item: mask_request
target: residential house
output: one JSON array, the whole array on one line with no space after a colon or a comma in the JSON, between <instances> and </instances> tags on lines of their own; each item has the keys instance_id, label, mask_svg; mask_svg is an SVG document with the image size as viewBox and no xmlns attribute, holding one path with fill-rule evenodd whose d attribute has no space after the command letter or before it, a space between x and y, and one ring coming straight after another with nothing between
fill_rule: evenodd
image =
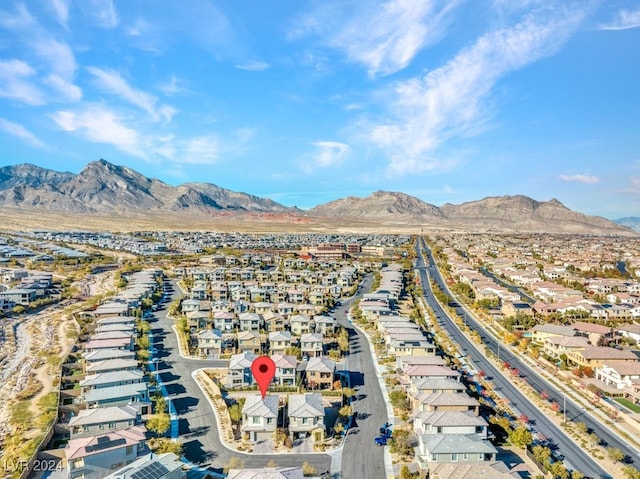
<instances>
[{"instance_id":1,"label":"residential house","mask_svg":"<svg viewBox=\"0 0 640 479\"><path fill-rule=\"evenodd\" d=\"M418 397L418 407L419 411L427 411L431 412L444 411L474 412L475 416L479 414L479 402L466 394L443 392L438 392Z\"/></svg>"},{"instance_id":2,"label":"residential house","mask_svg":"<svg viewBox=\"0 0 640 479\"><path fill-rule=\"evenodd\" d=\"M285 331L288 323L283 316L276 312L272 311L268 311L263 314L264 326L266 330L272 332Z\"/></svg>"},{"instance_id":3,"label":"residential house","mask_svg":"<svg viewBox=\"0 0 640 479\"><path fill-rule=\"evenodd\" d=\"M207 329L199 332L197 336L198 346L198 352L200 356L216 358L221 354L223 337L222 335L222 331L218 329Z\"/></svg>"},{"instance_id":4,"label":"residential house","mask_svg":"<svg viewBox=\"0 0 640 479\"><path fill-rule=\"evenodd\" d=\"M330 336L336 333L336 329L337 323L335 318L331 316L327 315L315 315L313 318L314 332Z\"/></svg>"},{"instance_id":5,"label":"residential house","mask_svg":"<svg viewBox=\"0 0 640 479\"><path fill-rule=\"evenodd\" d=\"M233 330L237 327L237 322L234 314L225 310L220 311L213 312L213 325L214 329L228 332Z\"/></svg>"},{"instance_id":6,"label":"residential house","mask_svg":"<svg viewBox=\"0 0 640 479\"><path fill-rule=\"evenodd\" d=\"M262 317L256 313L247 312L238 314L239 326L240 331L259 331L263 328L263 324Z\"/></svg>"},{"instance_id":7,"label":"residential house","mask_svg":"<svg viewBox=\"0 0 640 479\"><path fill-rule=\"evenodd\" d=\"M239 353L245 352L249 352L257 354L261 353L262 347L261 342L261 338L260 334L256 331L241 331L237 333L237 348Z\"/></svg>"},{"instance_id":8,"label":"residential house","mask_svg":"<svg viewBox=\"0 0 640 479\"><path fill-rule=\"evenodd\" d=\"M279 395L268 395L263 399L260 394L255 394L247 397L242 410L242 424L241 428L242 432L247 433L252 441L256 442L262 440L271 439L274 432L277 426L279 409Z\"/></svg>"},{"instance_id":9,"label":"residential house","mask_svg":"<svg viewBox=\"0 0 640 479\"><path fill-rule=\"evenodd\" d=\"M66 470L68 479L90 478L103 478L114 471L134 462L139 456L148 452L145 441L146 428L142 426L136 426L121 430L117 430L101 435L71 439L67 444L64 450L67 465Z\"/></svg>"},{"instance_id":10,"label":"residential house","mask_svg":"<svg viewBox=\"0 0 640 479\"><path fill-rule=\"evenodd\" d=\"M322 357L311 357L306 364L305 373L307 387L311 389L332 389L334 380L335 368L335 361Z\"/></svg>"},{"instance_id":11,"label":"residential house","mask_svg":"<svg viewBox=\"0 0 640 479\"><path fill-rule=\"evenodd\" d=\"M491 462L495 461L498 452L496 448L488 441L483 440L475 434L468 435L448 434L423 434L418 437L418 445L415 450L416 458L420 469L428 471L431 465L435 463L470 463Z\"/></svg>"},{"instance_id":12,"label":"residential house","mask_svg":"<svg viewBox=\"0 0 640 479\"><path fill-rule=\"evenodd\" d=\"M276 367L276 371L274 376L273 383L279 386L295 386L297 383L297 358L294 356L275 353L271 357Z\"/></svg>"},{"instance_id":13,"label":"residential house","mask_svg":"<svg viewBox=\"0 0 640 479\"><path fill-rule=\"evenodd\" d=\"M552 324L548 323L543 323L535 326L530 330L532 334L532 341L541 345L543 345L545 340L550 337L557 336L572 337L576 335L576 331L573 327Z\"/></svg>"},{"instance_id":14,"label":"residential house","mask_svg":"<svg viewBox=\"0 0 640 479\"><path fill-rule=\"evenodd\" d=\"M632 387L634 383L639 384L640 382L640 362L621 362L609 364L606 362L601 366L595 370L596 379L606 384L620 390Z\"/></svg>"},{"instance_id":15,"label":"residential house","mask_svg":"<svg viewBox=\"0 0 640 479\"><path fill-rule=\"evenodd\" d=\"M254 384L253 376L251 370L251 365L257 356L256 354L249 352L231 355L225 386L229 388L244 387Z\"/></svg>"},{"instance_id":16,"label":"residential house","mask_svg":"<svg viewBox=\"0 0 640 479\"><path fill-rule=\"evenodd\" d=\"M321 393L306 393L304 394L290 394L288 398L288 405L287 412L289 423L289 433L292 438L305 437L314 430L319 429L324 433L325 429L324 419L325 415L325 410Z\"/></svg>"},{"instance_id":17,"label":"residential house","mask_svg":"<svg viewBox=\"0 0 640 479\"><path fill-rule=\"evenodd\" d=\"M132 358L130 359L110 359L92 362L85 362L85 374L94 374L123 371L133 371L139 369L138 361Z\"/></svg>"},{"instance_id":18,"label":"residential house","mask_svg":"<svg viewBox=\"0 0 640 479\"><path fill-rule=\"evenodd\" d=\"M609 347L602 347L592 346L582 350L572 351L568 356L568 361L578 366L591 367L594 371L601 367L606 363L610 365L628 362L638 362L638 356L629 350L620 350Z\"/></svg>"},{"instance_id":19,"label":"residential house","mask_svg":"<svg viewBox=\"0 0 640 479\"><path fill-rule=\"evenodd\" d=\"M149 478L158 479L186 479L188 473L182 469L184 465L181 461L179 457L174 454L170 453L154 454L152 453L141 457L118 471L105 477L105 479L145 479Z\"/></svg>"},{"instance_id":20,"label":"residential house","mask_svg":"<svg viewBox=\"0 0 640 479\"><path fill-rule=\"evenodd\" d=\"M487 439L488 435L488 424L485 419L470 412L446 411L439 411L435 412L420 412L414 418L414 430L417 435L426 434L443 434L470 435L475 434L482 439Z\"/></svg>"},{"instance_id":21,"label":"residential house","mask_svg":"<svg viewBox=\"0 0 640 479\"><path fill-rule=\"evenodd\" d=\"M141 414L147 414L150 409L150 404L147 383L141 382L116 386L90 389L80 397L87 403L87 408L105 407L112 406L122 406L137 403L141 403Z\"/></svg>"},{"instance_id":22,"label":"residential house","mask_svg":"<svg viewBox=\"0 0 640 479\"><path fill-rule=\"evenodd\" d=\"M303 358L319 357L323 355L324 348L323 341L323 335L318 333L305 333L301 335L300 342L300 348Z\"/></svg>"},{"instance_id":23,"label":"residential house","mask_svg":"<svg viewBox=\"0 0 640 479\"><path fill-rule=\"evenodd\" d=\"M84 379L79 382L82 394L86 393L92 389L106 388L131 384L137 384L145 382L145 375L141 370L137 369L136 370L120 371L92 374L86 375Z\"/></svg>"},{"instance_id":24,"label":"residential house","mask_svg":"<svg viewBox=\"0 0 640 479\"><path fill-rule=\"evenodd\" d=\"M558 358L562 355L568 355L577 350L582 350L590 346L588 339L581 336L568 337L564 336L552 336L545 339L544 343L543 352L548 356L552 358Z\"/></svg>"},{"instance_id":25,"label":"residential house","mask_svg":"<svg viewBox=\"0 0 640 479\"><path fill-rule=\"evenodd\" d=\"M269 346L269 355L280 354L285 354L287 350L291 348L292 342L291 332L287 331L278 331L274 332L270 332L268 336Z\"/></svg>"},{"instance_id":26,"label":"residential house","mask_svg":"<svg viewBox=\"0 0 640 479\"><path fill-rule=\"evenodd\" d=\"M571 327L576 330L576 335L584 337L588 339L591 345L597 346L600 345L608 345L608 343L614 339L613 328L598 324L578 321L572 324Z\"/></svg>"},{"instance_id":27,"label":"residential house","mask_svg":"<svg viewBox=\"0 0 640 479\"><path fill-rule=\"evenodd\" d=\"M135 360L136 356L135 351L110 348L106 348L102 349L99 349L92 351L83 350L83 356L86 367L90 365L98 362L116 359L131 359Z\"/></svg>"},{"instance_id":28,"label":"residential house","mask_svg":"<svg viewBox=\"0 0 640 479\"><path fill-rule=\"evenodd\" d=\"M78 415L71 418L68 425L71 439L98 435L117 430L127 429L140 423L140 416L137 409L128 405L123 406L99 408L79 410Z\"/></svg>"},{"instance_id":29,"label":"residential house","mask_svg":"<svg viewBox=\"0 0 640 479\"><path fill-rule=\"evenodd\" d=\"M291 332L296 335L300 336L311 332L311 321L309 315L304 315L298 314L290 317L290 322Z\"/></svg>"}]
</instances>

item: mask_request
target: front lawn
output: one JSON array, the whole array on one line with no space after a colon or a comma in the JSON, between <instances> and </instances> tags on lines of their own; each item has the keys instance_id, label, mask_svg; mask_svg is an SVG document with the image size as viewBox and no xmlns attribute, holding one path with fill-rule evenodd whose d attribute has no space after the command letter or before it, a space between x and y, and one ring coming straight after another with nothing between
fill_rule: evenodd
<instances>
[{"instance_id":1,"label":"front lawn","mask_svg":"<svg viewBox=\"0 0 640 479\"><path fill-rule=\"evenodd\" d=\"M637 405L626 399L622 398L612 398L616 401L627 408L636 413L640 413L640 406Z\"/></svg>"}]
</instances>

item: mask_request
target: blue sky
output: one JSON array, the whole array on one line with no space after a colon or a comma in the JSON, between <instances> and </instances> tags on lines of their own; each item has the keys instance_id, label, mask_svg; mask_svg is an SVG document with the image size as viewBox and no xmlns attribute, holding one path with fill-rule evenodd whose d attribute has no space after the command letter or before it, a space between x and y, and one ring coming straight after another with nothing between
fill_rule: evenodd
<instances>
[{"instance_id":1,"label":"blue sky","mask_svg":"<svg viewBox=\"0 0 640 479\"><path fill-rule=\"evenodd\" d=\"M349 195L365 196L378 189L406 192L438 206L507 194L525 194L542 201L555 197L574 210L613 218L640 214L640 1L547 0L374 0L268 1L32 0L0 3L0 137L2 166L27 162L51 169L78 172L89 162L101 158L173 184L200 180L305 208Z\"/></svg>"}]
</instances>

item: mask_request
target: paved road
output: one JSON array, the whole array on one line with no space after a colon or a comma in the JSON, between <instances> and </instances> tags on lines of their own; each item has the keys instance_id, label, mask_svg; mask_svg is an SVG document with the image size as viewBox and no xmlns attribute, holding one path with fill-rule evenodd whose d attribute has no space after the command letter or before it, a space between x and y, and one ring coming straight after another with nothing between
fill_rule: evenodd
<instances>
[{"instance_id":1,"label":"paved road","mask_svg":"<svg viewBox=\"0 0 640 479\"><path fill-rule=\"evenodd\" d=\"M474 342L465 336L439 305L430 289L429 276L444 289L444 281L434 264L430 252L421 239L420 247L428 253L428 260L427 265L419 254L416 266L420 272L423 291L428 305L434 310L439 321L448 332L453 341L457 343L477 368L492 377L497 390L505 397L509 399L511 406L535 421L536 429L558 445L560 453L564 455L565 462L589 477L608 479L612 477L602 468L582 449L567 437L565 433L533 404L520 390L505 377L492 362L486 358L484 351L480 351ZM470 318L467 318L472 328L477 330L484 338L490 348L494 346L497 353L497 345L491 342L491 337L483 328ZM532 384L537 375L525 365L517 362L517 366ZM569 408L571 401L567 400L568 417L574 418ZM554 395L552 388L548 386L543 389ZM509 355L508 360L516 366L514 359ZM501 359L507 359L502 352ZM582 411L575 410L574 414Z\"/></svg>"},{"instance_id":2,"label":"paved road","mask_svg":"<svg viewBox=\"0 0 640 479\"><path fill-rule=\"evenodd\" d=\"M346 359L344 369L349 371L352 386L356 389L358 399L352 402L355 420L348 434L344 447L342 457L342 478L347 479L355 479L368 478L374 479L386 477L384 466L384 448L375 445L374 440L382 424L388 421L386 406L372 359L372 355L367 338L349 323L347 319L347 313L353 301L360 297L362 293L370 290L373 279L373 275L367 275L358 293L351 299L343 301L343 304L335 309L334 314L339 325L348 329L350 336L350 353Z\"/></svg>"},{"instance_id":3,"label":"paved road","mask_svg":"<svg viewBox=\"0 0 640 479\"><path fill-rule=\"evenodd\" d=\"M494 280L498 284L508 289L509 290L518 294L526 301L531 304L536 303L536 299L532 297L527 294L520 288L505 281L494 273L490 271L487 268L483 267L479 271L486 276Z\"/></svg>"},{"instance_id":4,"label":"paved road","mask_svg":"<svg viewBox=\"0 0 640 479\"><path fill-rule=\"evenodd\" d=\"M228 449L220 440L214 414L206 398L191 375L192 371L202 367L219 367L226 364L226 361L203 361L184 358L180 356L176 336L172 329L173 321L167 317L167 310L162 308L154 314L157 320L151 323L154 340L154 344L158 349L158 355L161 361L158 365L161 378L176 408L179 419L179 435L184 448L184 454L187 459L200 466L209 468L219 473L232 457L237 456L243 461L246 468L264 467L269 461L274 461L279 466L299 466L305 461L313 465L319 473L330 470L331 456L327 454L288 454L268 455L244 454ZM180 296L175 284L171 282L172 289L169 293L170 301Z\"/></svg>"},{"instance_id":5,"label":"paved road","mask_svg":"<svg viewBox=\"0 0 640 479\"><path fill-rule=\"evenodd\" d=\"M635 448L631 448L626 441L615 432L602 423L597 416L592 415L579 404L567 397L556 387L540 374L518 355L513 354L493 335L489 332L460 306L456 309L459 315L463 315L471 328L479 332L485 344L495 353L499 353L500 359L510 363L511 367L517 368L531 386L539 393L543 391L549 394L549 400L557 402L566 413L567 420L582 422L600 438L602 445L618 448L627 454L626 460L637 468L640 463L640 456ZM444 283L438 270L436 271L441 289ZM514 287L519 293L524 294L518 288Z\"/></svg>"}]
</instances>

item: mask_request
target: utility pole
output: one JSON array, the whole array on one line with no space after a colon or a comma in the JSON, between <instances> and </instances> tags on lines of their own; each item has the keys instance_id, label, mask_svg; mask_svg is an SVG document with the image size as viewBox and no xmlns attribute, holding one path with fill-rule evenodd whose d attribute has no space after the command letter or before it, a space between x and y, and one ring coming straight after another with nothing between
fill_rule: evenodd
<instances>
[{"instance_id":1,"label":"utility pole","mask_svg":"<svg viewBox=\"0 0 640 479\"><path fill-rule=\"evenodd\" d=\"M564 419L564 423L566 423L566 393L563 393L563 409Z\"/></svg>"}]
</instances>

